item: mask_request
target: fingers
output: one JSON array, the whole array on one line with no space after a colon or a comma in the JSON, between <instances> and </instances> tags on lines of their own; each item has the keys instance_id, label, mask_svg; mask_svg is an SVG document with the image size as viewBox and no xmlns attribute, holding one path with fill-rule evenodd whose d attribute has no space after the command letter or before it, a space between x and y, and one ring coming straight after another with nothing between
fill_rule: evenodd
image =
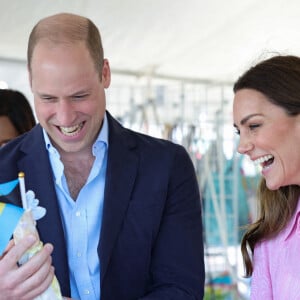
<instances>
[{"instance_id":1,"label":"fingers","mask_svg":"<svg viewBox=\"0 0 300 300\"><path fill-rule=\"evenodd\" d=\"M24 278L28 278L39 272L44 271L49 271L50 267L51 267L52 259L51 254L53 250L53 246L50 244L46 244L42 249L41 251L37 253L32 257L30 258L28 262L24 264L19 268L17 273L18 273ZM44 274L42 272L40 275Z\"/></svg>"},{"instance_id":2,"label":"fingers","mask_svg":"<svg viewBox=\"0 0 300 300\"><path fill-rule=\"evenodd\" d=\"M11 239L8 244L5 250L4 249L4 254L1 256L4 256L15 244L13 239Z\"/></svg>"},{"instance_id":3,"label":"fingers","mask_svg":"<svg viewBox=\"0 0 300 300\"><path fill-rule=\"evenodd\" d=\"M20 290L27 293L30 297L38 295L44 291L51 283L53 279L54 275L54 269L52 266L52 259L51 254L53 250L53 246L50 244L46 244L41 251L33 256L28 262L23 265L16 271L17 275L26 280L24 280L20 286Z\"/></svg>"},{"instance_id":4,"label":"fingers","mask_svg":"<svg viewBox=\"0 0 300 300\"><path fill-rule=\"evenodd\" d=\"M5 254L0 261L0 300L5 299L10 299L27 300L35 298L47 289L50 285L54 276L54 268L51 266L52 262L51 254L53 250L53 246L51 244L47 244L27 262L18 268L17 263L18 261L29 248L33 246L36 240L33 236L21 240L17 245L9 243Z\"/></svg>"},{"instance_id":5,"label":"fingers","mask_svg":"<svg viewBox=\"0 0 300 300\"><path fill-rule=\"evenodd\" d=\"M7 251L3 259L6 263L6 267L10 269L11 268L16 265L22 256L29 248L33 246L36 240L35 236L30 235L29 236L21 240L19 244L15 246L13 240L12 242L11 240L6 249Z\"/></svg>"},{"instance_id":6,"label":"fingers","mask_svg":"<svg viewBox=\"0 0 300 300\"><path fill-rule=\"evenodd\" d=\"M0 255L0 260L3 259L3 258L6 254L9 250L10 251L11 248L15 245L13 240L10 240L2 255Z\"/></svg>"},{"instance_id":7,"label":"fingers","mask_svg":"<svg viewBox=\"0 0 300 300\"><path fill-rule=\"evenodd\" d=\"M30 277L20 285L20 295L24 295L24 291L26 291L26 297L28 297L28 299L32 299L43 293L51 284L54 277L54 268L53 266L47 267L49 266L43 266L42 268L38 270L35 274Z\"/></svg>"}]
</instances>

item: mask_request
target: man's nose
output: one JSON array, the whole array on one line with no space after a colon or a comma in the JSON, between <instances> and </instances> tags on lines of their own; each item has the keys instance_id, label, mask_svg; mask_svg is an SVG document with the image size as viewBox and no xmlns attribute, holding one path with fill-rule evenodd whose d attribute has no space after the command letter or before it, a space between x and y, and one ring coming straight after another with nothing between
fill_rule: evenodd
<instances>
[{"instance_id":1,"label":"man's nose","mask_svg":"<svg viewBox=\"0 0 300 300\"><path fill-rule=\"evenodd\" d=\"M60 101L57 107L56 116L56 118L61 126L67 126L72 125L74 121L76 118L76 110L74 109L72 101L69 101L64 99Z\"/></svg>"}]
</instances>

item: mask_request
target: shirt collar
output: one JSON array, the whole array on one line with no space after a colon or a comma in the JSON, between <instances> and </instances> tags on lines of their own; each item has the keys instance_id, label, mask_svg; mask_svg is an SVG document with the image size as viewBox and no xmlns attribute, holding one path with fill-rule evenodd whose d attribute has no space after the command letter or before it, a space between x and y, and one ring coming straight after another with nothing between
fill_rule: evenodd
<instances>
[{"instance_id":1,"label":"shirt collar","mask_svg":"<svg viewBox=\"0 0 300 300\"><path fill-rule=\"evenodd\" d=\"M107 146L108 146L108 125L107 116L105 112L102 127L95 142L94 142L92 150L94 155L98 152L99 146L102 142L103 143ZM53 146L47 133L45 129L43 127L43 132L46 149L48 150L50 154L58 155L59 157L59 154L55 147Z\"/></svg>"},{"instance_id":2,"label":"shirt collar","mask_svg":"<svg viewBox=\"0 0 300 300\"><path fill-rule=\"evenodd\" d=\"M283 236L285 241L296 231L299 226L298 225L298 224L300 220L299 218L300 214L300 197L299 197L297 206L295 212L292 217L288 224L287 225L284 231L284 232Z\"/></svg>"}]
</instances>

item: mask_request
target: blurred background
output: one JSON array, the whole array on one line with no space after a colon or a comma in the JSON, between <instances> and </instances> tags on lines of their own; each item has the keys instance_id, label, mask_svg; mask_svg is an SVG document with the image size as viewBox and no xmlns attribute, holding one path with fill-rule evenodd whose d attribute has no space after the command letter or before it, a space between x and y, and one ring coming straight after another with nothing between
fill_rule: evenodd
<instances>
[{"instance_id":1,"label":"blurred background","mask_svg":"<svg viewBox=\"0 0 300 300\"><path fill-rule=\"evenodd\" d=\"M236 152L237 139L232 124L233 83L247 68L261 60L276 54L300 55L300 2L296 0L229 0L225 1L217 0L112 0L108 1L96 0L43 0L9 1L1 0L0 21L1 31L0 54L0 88L11 88L23 92L32 104L33 99L28 82L26 64L26 52L28 36L32 28L39 19L58 12L68 12L80 14L90 18L99 28L102 35L105 57L109 59L112 72L112 85L107 91L107 108L121 123L135 130L174 141L186 147L194 163L202 195L206 272L206 299L249 299L249 279L243 277L243 268L239 247L244 225L253 220L256 214L256 188L259 178L259 171L246 159L239 156Z\"/></svg>"}]
</instances>

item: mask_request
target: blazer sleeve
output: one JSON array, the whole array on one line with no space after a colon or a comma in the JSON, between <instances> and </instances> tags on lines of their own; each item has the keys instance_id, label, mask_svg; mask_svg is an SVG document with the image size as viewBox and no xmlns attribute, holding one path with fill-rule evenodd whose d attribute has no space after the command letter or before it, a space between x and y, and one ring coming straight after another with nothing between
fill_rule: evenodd
<instances>
[{"instance_id":1,"label":"blazer sleeve","mask_svg":"<svg viewBox=\"0 0 300 300\"><path fill-rule=\"evenodd\" d=\"M204 282L205 276L202 231L201 207L199 189L197 180L192 162L184 147L178 146L171 168L166 204L157 240L154 248L151 266L152 276L152 284L148 294L140 298L140 300L155 300L170 299L174 300L203 299L204 291Z\"/></svg>"}]
</instances>

